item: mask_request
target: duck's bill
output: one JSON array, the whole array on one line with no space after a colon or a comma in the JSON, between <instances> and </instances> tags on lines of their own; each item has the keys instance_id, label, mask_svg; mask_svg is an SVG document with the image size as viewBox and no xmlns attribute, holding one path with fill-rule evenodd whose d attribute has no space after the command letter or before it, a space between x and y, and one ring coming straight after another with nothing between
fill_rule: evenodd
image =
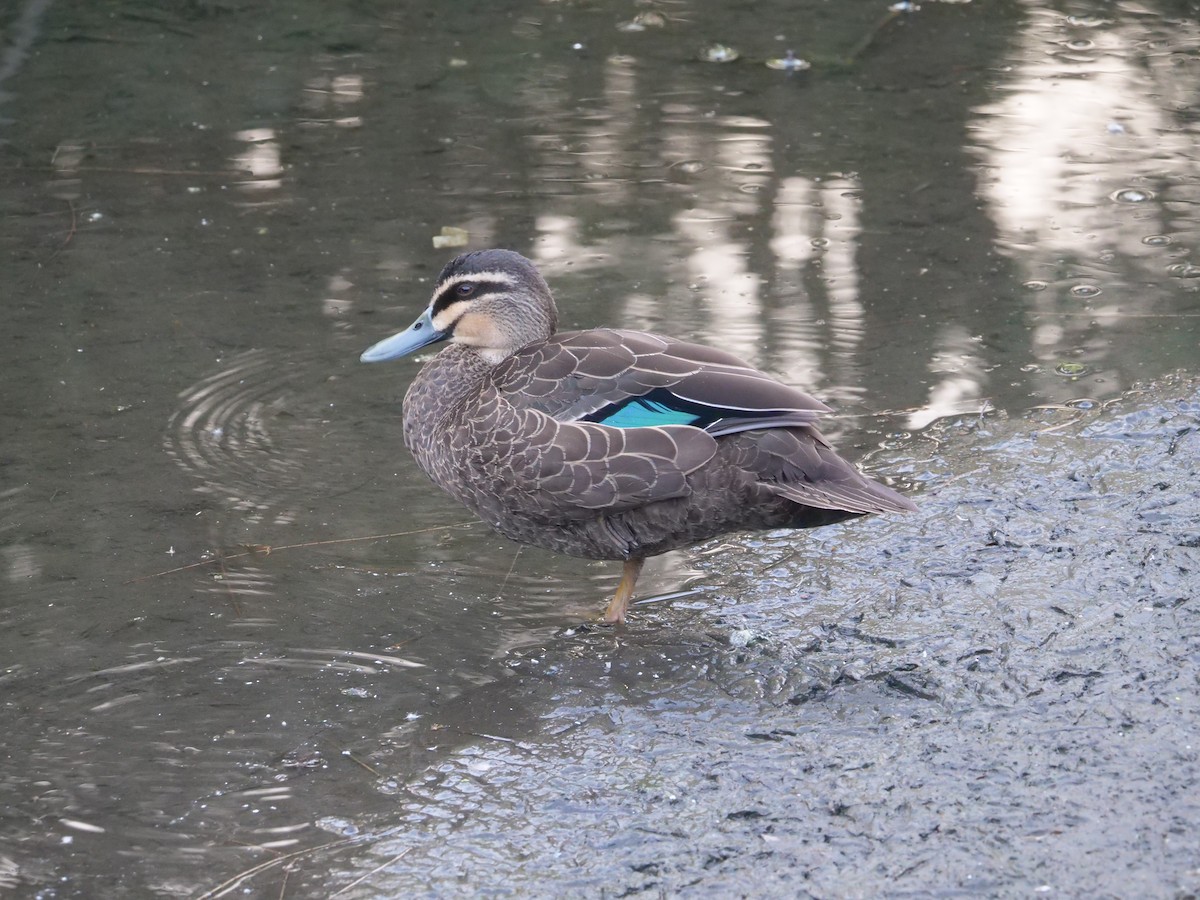
<instances>
[{"instance_id":1,"label":"duck's bill","mask_svg":"<svg viewBox=\"0 0 1200 900\"><path fill-rule=\"evenodd\" d=\"M428 308L409 328L373 345L361 354L360 361L368 363L387 361L402 357L448 337L448 333L435 330Z\"/></svg>"}]
</instances>

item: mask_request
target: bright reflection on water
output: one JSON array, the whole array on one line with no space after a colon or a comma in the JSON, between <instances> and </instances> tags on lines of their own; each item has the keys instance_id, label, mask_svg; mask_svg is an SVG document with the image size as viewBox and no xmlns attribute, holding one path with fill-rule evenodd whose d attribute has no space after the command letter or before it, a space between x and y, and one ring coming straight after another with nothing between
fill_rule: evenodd
<instances>
[{"instance_id":1,"label":"bright reflection on water","mask_svg":"<svg viewBox=\"0 0 1200 900\"><path fill-rule=\"evenodd\" d=\"M872 596L887 597L895 570L879 561L879 523L860 523L810 536L740 536L650 562L634 627L622 634L579 630L615 586L616 566L553 557L491 536L426 482L402 448L396 404L418 363L359 367L360 350L415 317L450 252L430 244L446 225L467 230L471 247L510 246L536 259L557 293L564 328L616 325L670 333L727 348L835 407L826 430L847 455L914 481L934 508L945 474L924 462L963 428L1046 404L1082 415L1139 381L1196 363L1200 331L1195 57L1200 26L1174 17L1174 5L927 3L902 15L881 4L712 3L479 5L451 18L440 4L136 4L27 3L0 58L7 363L0 413L0 670L9 763L0 775L0 889L45 890L44 896L197 895L268 859L280 862L248 887L270 896L330 893L322 864L284 880L282 852L418 822L440 840L493 767L536 754L546 711L618 731L620 704L669 705L673 691L708 678L731 698L721 721L752 720L741 672L712 668L713 648L729 646L737 614L768 633L786 604L801 660L808 634L854 606L823 579L823 563L862 552ZM931 641L942 619L903 620ZM515 671L544 688L501 691ZM811 71L772 70L791 50ZM473 746L486 732L503 747L492 755ZM53 35L30 54L29 26Z\"/></svg>"},{"instance_id":2,"label":"bright reflection on water","mask_svg":"<svg viewBox=\"0 0 1200 900\"><path fill-rule=\"evenodd\" d=\"M1065 400L1079 385L1052 379L1064 357L1071 357L1099 375L1089 381L1101 396L1153 366L1152 359L1172 359L1172 344L1195 350L1195 329L1186 319L1197 315L1195 291L1168 282L1180 256L1191 254L1197 233L1194 206L1200 181L1195 126L1180 119L1179 113L1196 102L1196 83L1178 78L1184 54L1192 54L1200 36L1200 22L1150 17L1142 10L1115 6L1105 18L1072 16L1030 3L1028 27L1018 33L1010 60L998 79L993 98L978 107L971 129L980 165L980 190L998 230L996 247L1018 267L1017 276L1039 290L1027 297L1031 358L1039 364L1034 388L1042 396Z\"/></svg>"}]
</instances>

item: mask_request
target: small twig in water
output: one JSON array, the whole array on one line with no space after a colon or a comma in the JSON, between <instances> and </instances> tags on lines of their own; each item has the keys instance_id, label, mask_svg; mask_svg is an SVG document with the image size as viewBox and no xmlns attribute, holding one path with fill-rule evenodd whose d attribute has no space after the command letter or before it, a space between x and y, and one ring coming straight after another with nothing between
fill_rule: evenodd
<instances>
[{"instance_id":1,"label":"small twig in water","mask_svg":"<svg viewBox=\"0 0 1200 900\"><path fill-rule=\"evenodd\" d=\"M848 62L852 62L871 45L883 30L887 26L901 15L902 10L892 7L866 35L855 44L847 54L846 58Z\"/></svg>"},{"instance_id":2,"label":"small twig in water","mask_svg":"<svg viewBox=\"0 0 1200 900\"><path fill-rule=\"evenodd\" d=\"M411 846L397 854L389 860L361 876L329 896L332 898L337 897L354 887L375 874L396 862L409 852Z\"/></svg>"},{"instance_id":3,"label":"small twig in water","mask_svg":"<svg viewBox=\"0 0 1200 900\"><path fill-rule=\"evenodd\" d=\"M500 600L506 587L508 581L512 575L515 568L523 547L518 546L512 563L504 578L496 596L494 600Z\"/></svg>"},{"instance_id":4,"label":"small twig in water","mask_svg":"<svg viewBox=\"0 0 1200 900\"><path fill-rule=\"evenodd\" d=\"M362 842L363 838L358 836L334 841L286 854L253 866L235 875L208 891L200 895L196 900L216 900L227 895L247 880L260 873L285 864L294 859L313 854L323 850Z\"/></svg>"},{"instance_id":5,"label":"small twig in water","mask_svg":"<svg viewBox=\"0 0 1200 900\"><path fill-rule=\"evenodd\" d=\"M253 545L252 549L237 554L216 556L212 558L127 580L122 584L130 584L214 564L223 564L227 561L248 556L263 555L289 550L356 542L380 540L464 527L477 524L472 521L401 532L315 541L272 547L268 545Z\"/></svg>"},{"instance_id":6,"label":"small twig in water","mask_svg":"<svg viewBox=\"0 0 1200 900\"><path fill-rule=\"evenodd\" d=\"M359 759L352 753L346 750L345 754L350 760L370 772L377 777L383 778L383 774L379 771L364 761Z\"/></svg>"}]
</instances>

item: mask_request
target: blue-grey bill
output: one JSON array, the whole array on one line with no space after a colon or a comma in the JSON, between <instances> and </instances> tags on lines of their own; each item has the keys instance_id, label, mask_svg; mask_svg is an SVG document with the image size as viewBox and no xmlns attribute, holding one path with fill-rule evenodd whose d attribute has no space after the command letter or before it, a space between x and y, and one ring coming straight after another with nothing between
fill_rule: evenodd
<instances>
[{"instance_id":1,"label":"blue-grey bill","mask_svg":"<svg viewBox=\"0 0 1200 900\"><path fill-rule=\"evenodd\" d=\"M436 330L433 326L428 308L408 329L393 335L373 345L361 354L360 361L368 363L387 361L402 357L424 347L446 338L449 334Z\"/></svg>"}]
</instances>

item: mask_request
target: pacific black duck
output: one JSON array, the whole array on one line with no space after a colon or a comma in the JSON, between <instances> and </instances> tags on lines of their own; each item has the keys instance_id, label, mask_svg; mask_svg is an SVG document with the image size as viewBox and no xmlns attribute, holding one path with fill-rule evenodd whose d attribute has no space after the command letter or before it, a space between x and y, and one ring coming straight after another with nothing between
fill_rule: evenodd
<instances>
[{"instance_id":1,"label":"pacific black duck","mask_svg":"<svg viewBox=\"0 0 1200 900\"><path fill-rule=\"evenodd\" d=\"M729 353L655 334L613 328L557 333L557 312L551 292L533 263L515 252L492 249L458 255L441 272L428 307L409 328L370 347L360 357L365 363L391 360L445 339L451 344L424 365L408 389L403 406L404 442L432 481L508 538L574 556L624 561L623 575L603 621L623 622L643 561L648 557L732 531L822 526L865 514L910 511L914 504L896 492L864 476L835 453L813 424L828 408L813 398L758 371Z\"/></svg>"}]
</instances>

